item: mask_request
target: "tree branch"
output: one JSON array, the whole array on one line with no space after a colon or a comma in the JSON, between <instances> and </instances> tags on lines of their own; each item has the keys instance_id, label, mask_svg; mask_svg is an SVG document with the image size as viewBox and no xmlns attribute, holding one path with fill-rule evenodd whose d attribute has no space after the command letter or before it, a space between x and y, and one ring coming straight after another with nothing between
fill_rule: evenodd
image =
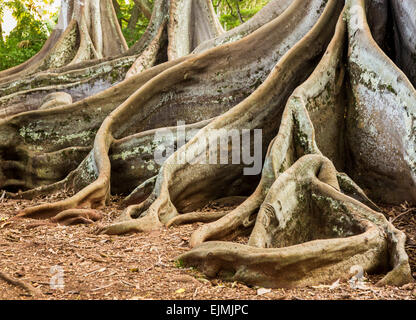
<instances>
[{"instance_id":1,"label":"tree branch","mask_svg":"<svg viewBox=\"0 0 416 320\"><path fill-rule=\"evenodd\" d=\"M140 12L141 10L136 1L135 4L132 9L131 14L130 20L129 20L127 28L132 31L134 31L136 27L137 23L139 19Z\"/></svg>"},{"instance_id":2,"label":"tree branch","mask_svg":"<svg viewBox=\"0 0 416 320\"><path fill-rule=\"evenodd\" d=\"M150 19L152 14L151 4L146 0L134 0L135 4L139 7L141 11L146 18Z\"/></svg>"},{"instance_id":3,"label":"tree branch","mask_svg":"<svg viewBox=\"0 0 416 320\"><path fill-rule=\"evenodd\" d=\"M240 8L237 0L236 5L238 17L240 21L240 23L244 23L244 21L241 14Z\"/></svg>"}]
</instances>

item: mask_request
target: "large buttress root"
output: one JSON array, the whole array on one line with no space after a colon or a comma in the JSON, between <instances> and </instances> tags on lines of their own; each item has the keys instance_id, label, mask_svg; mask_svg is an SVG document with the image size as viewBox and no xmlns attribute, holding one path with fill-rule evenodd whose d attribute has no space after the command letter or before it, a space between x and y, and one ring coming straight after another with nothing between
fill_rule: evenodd
<instances>
[{"instance_id":1,"label":"large buttress root","mask_svg":"<svg viewBox=\"0 0 416 320\"><path fill-rule=\"evenodd\" d=\"M242 194L234 194L244 190L250 192L248 181L253 180L251 176L241 177L243 169L242 165L181 164L181 158L192 156L192 163L203 157L210 158L203 143L215 141L220 137L225 136L227 142L229 130L256 129L262 129L263 139L263 149L266 147L278 130L279 122L271 119L279 119L284 105L288 96L303 79L297 78L301 70L312 70L315 66L315 59L319 57L332 36L337 17L342 7L341 2L329 1L322 16L310 31L280 60L264 83L250 96L241 103L215 120L202 130L186 145L180 149L164 163L157 179L155 189L153 193L148 200L137 206L128 207L123 218L127 219L126 223L121 222L107 228L105 232L112 233L132 231L145 230L150 226L156 227L167 223L181 212L186 213L203 206L210 201L222 197ZM218 134L210 134L217 129L224 129ZM143 216L135 221L130 221L132 217L136 217ZM156 201L148 207L152 200L157 197Z\"/></svg>"},{"instance_id":2,"label":"large buttress root","mask_svg":"<svg viewBox=\"0 0 416 320\"><path fill-rule=\"evenodd\" d=\"M362 187L367 190L370 197L375 200L390 203L401 203L405 201L416 204L416 147L415 143L416 91L407 77L384 53L373 40L367 22L364 7L364 1L349 1L348 29L349 37L349 55L348 62L351 91L347 113L347 139L351 160L347 169L353 179Z\"/></svg>"},{"instance_id":3,"label":"large buttress root","mask_svg":"<svg viewBox=\"0 0 416 320\"><path fill-rule=\"evenodd\" d=\"M326 151L336 162L338 152L328 152L331 148L328 138L340 141L331 129L327 137L318 133L323 126L331 128L337 121L335 116L325 120L327 113L336 110L337 105L330 96L338 95L335 101L344 102L344 108L348 108L339 93L343 86L342 77L336 76L340 63L341 43L337 39L340 26L321 63L307 82L297 89L287 104L278 136L272 143L264 167L262 180L251 200L216 222L203 226L193 234L190 244L196 248L178 258L184 264L198 267L208 276L270 287L289 287L327 282L346 277L351 267L358 266L367 272L388 271L384 278L379 281L379 285L400 285L413 281L407 255L404 250L405 236L379 213L369 208L377 209L348 176L339 174L330 160L320 155L319 148ZM370 43L375 46L364 18L364 3L360 1L349 1L347 11L350 39L360 33L353 28L366 29L366 44ZM224 242L203 242L209 239L219 239L254 220L248 217L257 213L257 217L247 245ZM298 159L288 170L281 168L283 158L291 148L292 161ZM290 110L297 124L303 119L303 130L297 130L289 125L293 120L287 117ZM366 61L355 43L358 53L355 57L349 56L349 61ZM322 96L333 101L325 107ZM382 87L378 97L385 95ZM350 81L354 84L355 79L353 74ZM301 155L307 153L316 153L316 155ZM270 177L275 177L272 186ZM319 120L318 114L325 118ZM287 137L293 137L289 143ZM393 132L395 127L389 127Z\"/></svg>"},{"instance_id":4,"label":"large buttress root","mask_svg":"<svg viewBox=\"0 0 416 320\"><path fill-rule=\"evenodd\" d=\"M143 71L154 65L167 61L166 50L167 32L166 27L168 12L168 0L156 0L154 6L153 13L148 26L144 34L129 50L117 55L106 58L89 60L70 64L60 68L55 68L27 75L19 79L5 82L0 85L0 108L2 109L0 117L5 117L26 111L38 109L43 98L48 94L59 91L69 93L75 102L104 90L124 80L127 73L131 76L138 73L137 67L133 68L133 63L144 65L139 71ZM148 48L157 49L152 51ZM136 69L134 73L131 68Z\"/></svg>"},{"instance_id":5,"label":"large buttress root","mask_svg":"<svg viewBox=\"0 0 416 320\"><path fill-rule=\"evenodd\" d=\"M239 229L252 228L257 213L274 181L284 172L288 169L301 157L307 154L321 154L320 148L341 170L344 166L342 137L345 105L345 100L342 90L344 79L344 72L342 68L345 34L345 25L340 21L337 26L334 36L322 60L309 79L303 85L296 89L289 99L282 116L277 136L271 142L266 155L263 167L262 177L256 190L245 202L228 215L214 223L203 225L192 236L190 242L192 248L207 240L220 239L233 233ZM338 177L351 193L366 200L365 196L346 175Z\"/></svg>"},{"instance_id":6,"label":"large buttress root","mask_svg":"<svg viewBox=\"0 0 416 320\"><path fill-rule=\"evenodd\" d=\"M344 89L343 50L342 44L345 36L343 21L339 21L335 36L317 69L307 82L296 90L289 100L282 118L279 132L268 151L260 184L254 194L235 210L210 225L202 227L191 239L191 245L197 245L194 249L178 258L185 264L198 267L209 276L241 281L252 284L270 287L288 287L326 282L345 276L351 267L359 265L364 271L371 272L391 270L379 283L399 285L412 281L408 259L404 249L405 237L386 220L383 215L372 210L369 206L376 208L348 176L339 174L330 160L322 156L320 148L329 154L338 167L343 167L343 136L334 129L343 127L343 120L347 106ZM182 150L197 149L192 153L200 157L206 150L198 150L199 138L204 135L209 139L209 128L216 126L231 130L221 120L230 122L233 111L244 119L242 108L243 102L205 128L181 150L165 162L155 187L158 197L152 196L140 205L129 207L124 216L128 220L109 227L105 231L109 233L122 233L132 231L146 231L169 223L181 213L185 215L209 199L226 195L216 192L224 192L212 177L219 179L221 170L227 169L227 179L230 175L230 166L214 166L192 165L193 176L187 172L189 165L177 165L177 160ZM213 242L203 243L206 239L221 238L240 228L253 228L248 246L224 242ZM258 91L263 94L261 102L267 101L264 96L274 96L263 89L274 80L273 71L269 78L258 90L245 100L252 103L251 99ZM295 50L296 46L278 66L281 73L285 71L283 62L294 62L288 59ZM300 42L305 45L314 38L306 37ZM219 180L220 185L229 185L229 181ZM252 117L246 124L255 123L256 117ZM270 112L269 117L279 118L277 114ZM202 190L195 190L195 185L202 186ZM328 125L328 132L321 129ZM264 110L269 110L257 102Z\"/></svg>"},{"instance_id":7,"label":"large buttress root","mask_svg":"<svg viewBox=\"0 0 416 320\"><path fill-rule=\"evenodd\" d=\"M291 287L327 283L336 279L345 278L351 267L358 266L368 273L393 268L382 280L382 284L402 285L412 280L407 256L403 249L404 243L403 234L391 226L382 214L375 212L358 202L341 193L337 185L336 170L328 159L318 155L308 155L301 158L288 170L279 176L270 189L258 213L256 222L247 245L225 242L207 242L182 255L178 258L186 265L196 266L210 277L219 277L229 280L267 287ZM395 256L391 266L389 253Z\"/></svg>"},{"instance_id":8,"label":"large buttress root","mask_svg":"<svg viewBox=\"0 0 416 320\"><path fill-rule=\"evenodd\" d=\"M173 29L188 28L189 34L193 34L200 30L207 30L216 29L216 17L212 15L212 10L205 6L205 10L200 6L192 10L199 12L196 20L192 14L183 17L175 22L169 22L169 0L158 0L154 2L153 11L149 24L143 36L126 52L116 57L91 60L33 74L11 81L0 84L0 117L6 117L26 111L35 110L39 108L44 97L51 93L58 92L64 92L70 94L75 102L111 87L126 78L141 72L168 59L168 44L171 51L180 51L184 54L191 53L175 47L179 44L175 37L168 38L168 33L174 34ZM216 45L233 42L249 34L279 15L288 5L290 1L273 0L267 6L268 10L260 14L241 26L245 31L235 38L233 30L219 36L225 38L217 42ZM206 32L206 37L213 36L216 32ZM210 45L198 51L204 51L214 46ZM208 13L210 18L204 19L204 13ZM200 41L205 40L204 36Z\"/></svg>"},{"instance_id":9,"label":"large buttress root","mask_svg":"<svg viewBox=\"0 0 416 320\"><path fill-rule=\"evenodd\" d=\"M283 14L262 29L235 43L212 49L200 55L189 58L151 80L116 109L105 119L96 135L93 150L89 157L92 170L92 183L69 199L57 203L28 209L23 212L22 216L39 216L42 211L47 215L71 208L89 206L94 208L104 204L109 195L111 168L108 152L111 145L115 140L143 131L174 125L174 120L183 119L188 124L212 118L226 111L251 94L266 77L275 64L285 52L306 34L319 17L323 9L322 0L310 0L298 11L298 0L293 3L287 14ZM294 27L276 36L269 31L289 23ZM324 44L319 44L310 54L312 59L319 55ZM306 67L312 70L313 65L307 61L299 61L299 65L304 71ZM284 87L283 91L285 95L290 95L290 87ZM330 37L329 31L322 34L324 39ZM263 46L258 46L259 39L263 42ZM245 60L240 59L241 54L245 56ZM329 12L335 7L332 3ZM262 60L257 59L261 52ZM200 101L197 106L194 101Z\"/></svg>"},{"instance_id":10,"label":"large buttress root","mask_svg":"<svg viewBox=\"0 0 416 320\"><path fill-rule=\"evenodd\" d=\"M87 156L93 145L95 136L101 124L109 114L139 88L155 76L180 62L180 60L163 64L144 72L98 94L75 103L50 109L25 113L0 121L1 159L0 166L1 170L0 177L1 188L11 192L23 191L19 195L27 198L33 195L46 194L63 189L54 184L65 178L71 171L76 169ZM95 174L94 166L87 160L79 172L87 184L93 181ZM77 190L76 184L70 188Z\"/></svg>"},{"instance_id":11,"label":"large buttress root","mask_svg":"<svg viewBox=\"0 0 416 320\"><path fill-rule=\"evenodd\" d=\"M1 187L10 191L25 190L13 196L31 197L69 188L74 195L65 200L24 210L17 217L49 218L62 223L88 223L100 217L94 209L105 206L111 192L130 194L125 203L130 204L116 223L98 231L110 234L150 231L160 227L200 221L208 222L193 234L190 242L193 249L179 258L184 264L198 267L209 276L271 287L289 287L322 283L344 277L352 267L358 266L367 272L385 272L386 276L378 283L399 285L412 281L408 259L404 250L405 236L388 222L351 176L375 199L388 202L415 201L414 105L416 95L411 83L379 47L386 44L383 34L390 8L387 0L378 1L348 0L345 11L345 22L340 14L345 2L336 0L298 0L269 2L276 12L262 12L270 22L260 28L256 23L240 28L253 33L237 41L144 70L158 61L157 55L164 47L173 57L187 54L206 38L219 33L214 20L206 19L203 12L213 11L209 3L201 0L196 7L190 1L174 0L169 16L177 16L179 6L187 8L179 24L162 19L160 24L125 81L92 97L64 106L48 107L60 102L54 98L45 102L45 110L25 113L0 122ZM155 138L162 130L179 130L176 120L183 120L190 132L185 144L162 164L151 157L157 148L179 145L178 136L159 140ZM234 151L234 138L261 155L260 166L253 157L250 169L234 162L233 153L229 152L227 165L215 159L225 149ZM197 211L213 201L236 196L245 198L232 212L221 211L207 215ZM181 48L169 31L189 25L194 16L201 21L201 29L195 28ZM409 19L397 14L401 9L411 13L412 7L393 6L397 25ZM247 245L225 242L240 234L250 234ZM262 131L262 143L247 138L242 131ZM211 165L211 145L218 146L218 139L227 143L218 147ZM230 37L219 36L218 41L233 42ZM168 47L164 39L173 39ZM69 97L64 95L61 100L69 101ZM236 31L236 39L243 35Z\"/></svg>"}]
</instances>

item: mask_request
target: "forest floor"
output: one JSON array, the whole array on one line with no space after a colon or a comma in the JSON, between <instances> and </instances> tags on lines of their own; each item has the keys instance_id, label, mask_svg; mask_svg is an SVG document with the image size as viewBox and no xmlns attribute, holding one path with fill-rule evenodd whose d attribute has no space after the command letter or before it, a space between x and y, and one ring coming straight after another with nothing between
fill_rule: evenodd
<instances>
[{"instance_id":1,"label":"forest floor","mask_svg":"<svg viewBox=\"0 0 416 320\"><path fill-rule=\"evenodd\" d=\"M189 249L188 241L193 231L200 225L199 223L155 231L150 233L121 236L95 235L97 224L72 226L46 225L35 226L34 220L8 220L20 210L29 206L58 199L58 194L56 197L42 200L18 200L0 199L0 299L68 299L72 300L85 299L129 299L133 300L160 299L178 300L207 299L248 299L284 300L301 299L313 300L334 299L350 300L357 299L389 299L416 300L416 287L413 283L400 288L392 287L376 287L374 284L382 275L366 275L366 281L361 289L352 289L346 278L333 284L293 289L278 289L266 290L262 288L247 286L237 282L231 283L208 279L194 269L179 268L174 258ZM406 250L409 255L414 278L416 276L416 208L411 208L406 205L382 208L388 218L395 219L393 223L407 234ZM122 212L118 205L118 198L113 198L111 206L104 208L104 219L99 223L106 224L114 220ZM38 292L30 296L27 291L3 280L1 273L30 285ZM59 285L58 274L62 275L64 288L53 288L50 283ZM223 205L213 203L206 211L218 209L227 210Z\"/></svg>"}]
</instances>

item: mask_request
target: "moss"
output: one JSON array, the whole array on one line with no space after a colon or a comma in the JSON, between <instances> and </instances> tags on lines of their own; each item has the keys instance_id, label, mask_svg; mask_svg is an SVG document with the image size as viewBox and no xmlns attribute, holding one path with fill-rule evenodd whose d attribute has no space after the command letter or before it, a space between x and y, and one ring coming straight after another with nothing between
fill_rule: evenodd
<instances>
[{"instance_id":1,"label":"moss","mask_svg":"<svg viewBox=\"0 0 416 320\"><path fill-rule=\"evenodd\" d=\"M335 212L339 212L347 213L348 211L344 204L329 197L326 197L312 193L312 198L319 207L324 208L328 208L332 211Z\"/></svg>"},{"instance_id":2,"label":"moss","mask_svg":"<svg viewBox=\"0 0 416 320\"><path fill-rule=\"evenodd\" d=\"M44 139L50 135L49 133L42 130L37 130L34 128L35 126L34 124L30 124L27 126L22 126L19 130L19 135L23 137L25 141L30 142L35 142Z\"/></svg>"},{"instance_id":3,"label":"moss","mask_svg":"<svg viewBox=\"0 0 416 320\"><path fill-rule=\"evenodd\" d=\"M349 64L349 70L352 75L353 83L357 85L360 84L364 86L371 91L376 92L383 91L387 91L395 95L398 94L391 84L381 83L381 79L374 71L366 69L361 66L356 62L350 61Z\"/></svg>"},{"instance_id":4,"label":"moss","mask_svg":"<svg viewBox=\"0 0 416 320\"><path fill-rule=\"evenodd\" d=\"M308 134L306 134L303 130L302 132L301 126L299 121L295 115L293 115L294 127L295 127L294 131L294 135L295 145L300 147L303 149L304 153L308 154L313 153L313 151L310 145L310 140Z\"/></svg>"},{"instance_id":5,"label":"moss","mask_svg":"<svg viewBox=\"0 0 416 320\"><path fill-rule=\"evenodd\" d=\"M95 136L96 132L93 130L88 130L84 131L72 134L59 136L58 140L55 142L59 144L66 142L67 142L78 139L85 143L89 141Z\"/></svg>"},{"instance_id":6,"label":"moss","mask_svg":"<svg viewBox=\"0 0 416 320\"><path fill-rule=\"evenodd\" d=\"M175 260L174 265L175 263L175 267L180 269L184 269L186 266L183 260L179 259L177 260Z\"/></svg>"}]
</instances>

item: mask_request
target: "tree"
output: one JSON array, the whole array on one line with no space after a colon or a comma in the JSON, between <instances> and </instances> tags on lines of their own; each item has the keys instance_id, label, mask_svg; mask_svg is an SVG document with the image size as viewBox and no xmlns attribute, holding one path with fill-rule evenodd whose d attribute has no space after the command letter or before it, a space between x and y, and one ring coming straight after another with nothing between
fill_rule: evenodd
<instances>
[{"instance_id":1,"label":"tree","mask_svg":"<svg viewBox=\"0 0 416 320\"><path fill-rule=\"evenodd\" d=\"M213 3L216 12L220 17L220 21L223 26L227 31L247 21L258 12L260 7L261 8L269 1L259 0L252 1L242 0L214 0Z\"/></svg>"},{"instance_id":2,"label":"tree","mask_svg":"<svg viewBox=\"0 0 416 320\"><path fill-rule=\"evenodd\" d=\"M33 3L33 1L25 0L27 1L0 1L0 54L2 58L0 62L0 70L3 70L24 62L30 58L38 52L47 38L48 32L48 25L42 21L38 9ZM17 26L4 39L3 36L2 27L4 10L5 8L9 8L17 22Z\"/></svg>"},{"instance_id":3,"label":"tree","mask_svg":"<svg viewBox=\"0 0 416 320\"><path fill-rule=\"evenodd\" d=\"M180 264L199 267L208 276L272 287L318 284L345 276L352 267L359 265L367 272L384 270L386 274L378 284L402 285L412 280L407 254L404 249L405 235L384 218L375 202L416 203L415 131L414 126L416 99L414 65L406 63L415 53L414 25L409 18L416 8L414 3L395 0L372 1L354 0L311 0L273 1L246 23L223 34L210 1L171 0L155 1L152 17L146 34L130 50L137 53L126 79L116 84L99 85L105 72L97 70L126 57L103 60L93 60L47 72L57 78L71 74L75 77L65 85L51 84L47 90L39 81L46 73L36 73L29 63L19 69L24 80L3 82L2 89L20 88L2 99L28 99L35 109L42 105L34 93L54 91L54 97L43 96L43 110L19 113L18 103L9 107L14 116L6 117L0 124L1 185L9 197L33 198L65 190L72 196L55 203L43 204L20 212L16 218L52 218L63 223L88 222L110 200L110 193L127 194L125 211L118 221L98 231L109 234L143 232L198 220L208 222L194 233L190 242L193 249L179 257ZM207 163L207 159L235 149L232 138L245 142L242 152L247 156L261 152L261 174L247 175L244 162L233 161L233 152L227 152L226 162ZM196 211L213 200L244 195L245 200L232 211L206 215ZM69 91L73 98L80 79L89 67L99 74L86 85L102 92L84 93L76 102L61 106ZM184 137L169 134L169 128L186 132L187 142L160 164L154 154L180 144ZM247 246L230 241L239 234L250 234ZM260 142L246 134L261 129ZM77 55L84 56L85 49L77 48ZM3 77L15 74L9 70Z\"/></svg>"},{"instance_id":4,"label":"tree","mask_svg":"<svg viewBox=\"0 0 416 320\"><path fill-rule=\"evenodd\" d=\"M140 1L135 1L127 2L123 0L119 1L113 0L114 7L115 7L120 26L122 27L123 34L129 46L129 47L139 40L144 33L151 17L153 3L146 0Z\"/></svg>"}]
</instances>

